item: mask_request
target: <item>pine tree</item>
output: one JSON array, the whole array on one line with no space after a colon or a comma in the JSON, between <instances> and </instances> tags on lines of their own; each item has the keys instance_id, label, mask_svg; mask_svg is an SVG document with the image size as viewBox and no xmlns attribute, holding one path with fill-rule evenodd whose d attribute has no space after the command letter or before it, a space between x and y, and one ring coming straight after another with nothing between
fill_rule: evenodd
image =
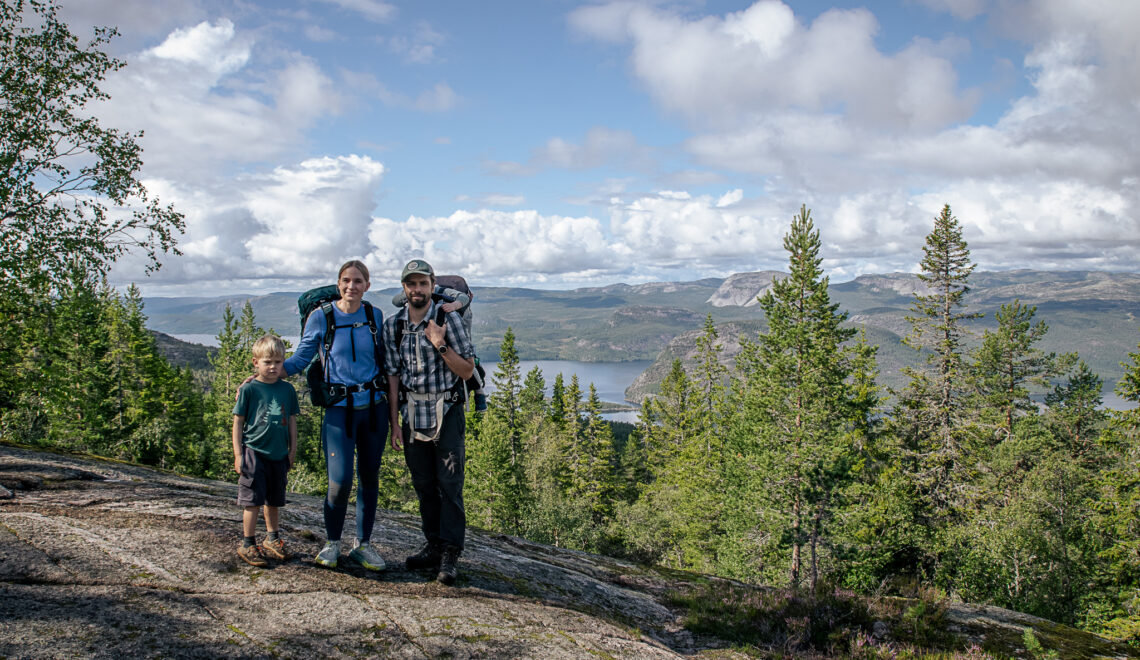
<instances>
[{"instance_id":1,"label":"pine tree","mask_svg":"<svg viewBox=\"0 0 1140 660\"><path fill-rule=\"evenodd\" d=\"M755 470L751 475L753 484L743 496L762 498L758 506L769 511L756 524L776 523L777 529L768 529L768 537L789 551L787 576L792 588L799 589L803 578L804 552L810 553L808 564L812 589L817 583L821 553L829 541L829 528L842 487L849 479L853 448L852 423L853 399L848 380L852 372L849 353L843 346L857 331L842 325L847 317L830 298L827 279L820 268L820 238L806 207L801 208L783 242L789 254L790 276L776 281L759 301L768 321L768 331L761 334L743 364L754 369L745 374L744 424L740 447Z\"/></svg>"}]
</instances>

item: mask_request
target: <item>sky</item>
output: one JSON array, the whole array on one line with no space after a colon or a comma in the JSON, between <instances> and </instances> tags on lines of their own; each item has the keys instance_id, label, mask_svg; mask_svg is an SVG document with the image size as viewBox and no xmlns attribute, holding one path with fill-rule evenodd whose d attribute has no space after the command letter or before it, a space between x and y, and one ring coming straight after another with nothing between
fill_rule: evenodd
<instances>
[{"instance_id":1,"label":"sky","mask_svg":"<svg viewBox=\"0 0 1140 660\"><path fill-rule=\"evenodd\" d=\"M113 284L137 283L146 296L297 291L333 280L339 263L358 257L371 267L373 286L393 287L406 260L425 257L439 273L462 273L472 285L558 288L723 277L739 272L788 269L783 237L803 204L821 234L823 267L834 282L868 273L915 272L935 216L949 203L980 270L1140 270L1140 0L654 1L470 0L60 0L63 16L80 36L96 25L116 26L121 35L107 48L127 64L103 83L111 98L90 110L107 126L144 131L142 179L151 193L186 215L180 256L166 256L160 271L148 277L141 256L126 256L112 271Z\"/></svg>"}]
</instances>

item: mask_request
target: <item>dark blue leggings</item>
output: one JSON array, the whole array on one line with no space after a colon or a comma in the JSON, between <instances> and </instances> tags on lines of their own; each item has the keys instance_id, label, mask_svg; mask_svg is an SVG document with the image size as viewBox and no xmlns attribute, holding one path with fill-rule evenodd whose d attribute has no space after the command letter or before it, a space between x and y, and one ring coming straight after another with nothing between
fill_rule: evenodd
<instances>
[{"instance_id":1,"label":"dark blue leggings","mask_svg":"<svg viewBox=\"0 0 1140 660\"><path fill-rule=\"evenodd\" d=\"M372 532L378 497L379 469L388 432L388 412L386 400L370 409L352 411L352 434L348 433L346 428L347 416L345 407L326 408L322 425L322 445L327 463L328 479L328 492L323 506L327 540L334 541L341 539L353 478L354 454L358 460L357 472L358 480L356 510L357 538L368 543ZM371 430L370 417L374 413L376 417L375 431Z\"/></svg>"}]
</instances>

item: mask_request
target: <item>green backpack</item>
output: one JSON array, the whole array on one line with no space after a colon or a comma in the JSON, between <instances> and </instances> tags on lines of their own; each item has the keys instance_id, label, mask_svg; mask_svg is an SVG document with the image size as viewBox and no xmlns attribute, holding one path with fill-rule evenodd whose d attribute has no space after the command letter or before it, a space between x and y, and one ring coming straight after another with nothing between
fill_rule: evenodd
<instances>
[{"instance_id":1,"label":"green backpack","mask_svg":"<svg viewBox=\"0 0 1140 660\"><path fill-rule=\"evenodd\" d=\"M386 391L386 378L383 368L383 350L381 345L380 330L376 322L372 305L366 301L362 302L373 341L374 359L379 371L375 379L368 383L349 386L327 382L325 378L325 362L331 348L338 329L354 329L363 323L336 325L332 305L341 297L335 284L310 289L298 297L302 336L307 318L319 307L325 315L326 327L321 348L303 372L309 387L311 401L314 405L327 408L335 405L357 391Z\"/></svg>"}]
</instances>

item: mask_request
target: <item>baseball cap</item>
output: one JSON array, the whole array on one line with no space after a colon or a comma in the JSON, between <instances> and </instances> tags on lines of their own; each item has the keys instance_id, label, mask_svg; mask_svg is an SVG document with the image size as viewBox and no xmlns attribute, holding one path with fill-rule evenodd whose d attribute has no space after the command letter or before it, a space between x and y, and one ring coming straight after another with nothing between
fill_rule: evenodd
<instances>
[{"instance_id":1,"label":"baseball cap","mask_svg":"<svg viewBox=\"0 0 1140 660\"><path fill-rule=\"evenodd\" d=\"M430 277L434 277L434 272L430 264L423 260L417 259L408 262L403 269L401 277L401 282L405 281L410 274L419 274L426 275Z\"/></svg>"}]
</instances>

